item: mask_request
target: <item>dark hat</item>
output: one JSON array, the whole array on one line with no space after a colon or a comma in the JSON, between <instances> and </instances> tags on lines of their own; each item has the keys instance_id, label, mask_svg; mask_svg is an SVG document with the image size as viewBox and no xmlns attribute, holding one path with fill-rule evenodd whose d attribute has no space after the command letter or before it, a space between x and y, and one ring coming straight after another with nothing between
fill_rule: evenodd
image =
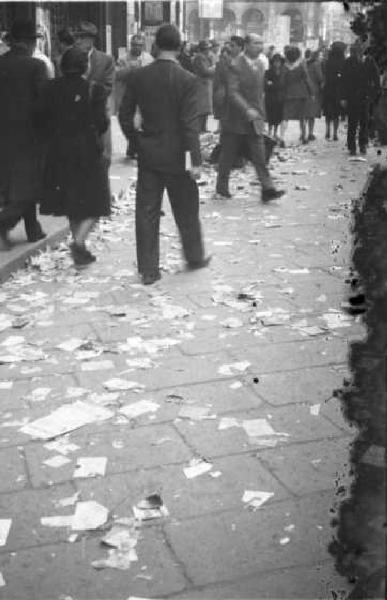
<instances>
[{"instance_id":1,"label":"dark hat","mask_svg":"<svg viewBox=\"0 0 387 600\"><path fill-rule=\"evenodd\" d=\"M31 20L21 19L16 19L12 25L10 31L10 35L11 39L16 41L25 40L34 40L42 36L38 33L34 24Z\"/></svg>"},{"instance_id":2,"label":"dark hat","mask_svg":"<svg viewBox=\"0 0 387 600\"><path fill-rule=\"evenodd\" d=\"M98 36L98 30L96 26L92 23L87 21L82 21L78 23L78 24L75 28L73 34L77 37L93 37L93 38Z\"/></svg>"},{"instance_id":3,"label":"dark hat","mask_svg":"<svg viewBox=\"0 0 387 600\"><path fill-rule=\"evenodd\" d=\"M211 49L211 43L206 40L200 40L198 46L199 51L208 50L206 49Z\"/></svg>"},{"instance_id":4,"label":"dark hat","mask_svg":"<svg viewBox=\"0 0 387 600\"><path fill-rule=\"evenodd\" d=\"M81 75L85 73L88 67L88 57L87 53L76 47L72 47L67 50L63 54L61 59L60 66L61 70L64 75L77 74Z\"/></svg>"}]
</instances>

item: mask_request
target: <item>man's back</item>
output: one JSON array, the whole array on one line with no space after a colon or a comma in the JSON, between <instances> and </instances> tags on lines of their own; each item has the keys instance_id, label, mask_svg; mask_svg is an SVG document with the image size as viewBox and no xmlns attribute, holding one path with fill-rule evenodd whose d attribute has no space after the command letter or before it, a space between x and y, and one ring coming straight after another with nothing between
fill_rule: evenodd
<instances>
[{"instance_id":1,"label":"man's back","mask_svg":"<svg viewBox=\"0 0 387 600\"><path fill-rule=\"evenodd\" d=\"M115 71L112 57L94 48L92 49L90 57L90 68L87 77L88 81L93 81L103 86L107 96L111 93L113 85Z\"/></svg>"},{"instance_id":2,"label":"man's back","mask_svg":"<svg viewBox=\"0 0 387 600\"><path fill-rule=\"evenodd\" d=\"M141 111L143 133L140 137L140 155L143 146L143 158L152 162L154 167L172 170L182 170L184 163L184 151L189 150L193 155L193 161L200 164L200 150L198 134L198 116L196 96L196 82L195 77L183 69L176 61L159 59L146 67L134 71L129 81L120 109L120 121L122 129L128 138L134 131L133 119L137 105ZM149 136L158 136L157 143L151 140Z\"/></svg>"},{"instance_id":3,"label":"man's back","mask_svg":"<svg viewBox=\"0 0 387 600\"><path fill-rule=\"evenodd\" d=\"M29 136L33 113L33 106L47 78L44 64L40 61L31 57L21 49L13 48L0 57L0 129L3 140L8 134L15 138Z\"/></svg>"}]
</instances>

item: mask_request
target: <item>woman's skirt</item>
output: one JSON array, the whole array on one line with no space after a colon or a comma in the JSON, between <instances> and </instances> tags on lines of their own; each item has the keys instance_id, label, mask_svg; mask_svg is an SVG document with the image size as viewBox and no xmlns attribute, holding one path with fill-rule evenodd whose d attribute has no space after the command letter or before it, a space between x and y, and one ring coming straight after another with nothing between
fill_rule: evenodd
<instances>
[{"instance_id":1,"label":"woman's skirt","mask_svg":"<svg viewBox=\"0 0 387 600\"><path fill-rule=\"evenodd\" d=\"M283 116L284 120L298 120L306 118L307 102L307 98L291 98L285 100L284 105L284 111Z\"/></svg>"}]
</instances>

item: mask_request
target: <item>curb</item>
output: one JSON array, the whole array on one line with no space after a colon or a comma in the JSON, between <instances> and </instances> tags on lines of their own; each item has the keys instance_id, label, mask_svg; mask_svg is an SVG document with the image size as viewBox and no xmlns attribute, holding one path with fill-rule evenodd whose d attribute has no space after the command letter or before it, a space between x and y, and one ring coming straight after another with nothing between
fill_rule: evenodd
<instances>
[{"instance_id":1,"label":"curb","mask_svg":"<svg viewBox=\"0 0 387 600\"><path fill-rule=\"evenodd\" d=\"M13 256L4 264L0 266L0 283L2 283L8 279L15 271L24 267L27 259L43 250L54 246L65 238L70 230L68 225L56 231L47 235L47 237L34 243L30 243L25 247L20 248L16 256Z\"/></svg>"}]
</instances>

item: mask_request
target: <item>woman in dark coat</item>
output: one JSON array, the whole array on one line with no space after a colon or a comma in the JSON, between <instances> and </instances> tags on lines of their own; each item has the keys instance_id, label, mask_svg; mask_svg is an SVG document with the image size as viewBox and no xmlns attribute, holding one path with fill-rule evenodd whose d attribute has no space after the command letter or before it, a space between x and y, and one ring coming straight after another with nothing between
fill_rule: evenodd
<instances>
[{"instance_id":1,"label":"woman in dark coat","mask_svg":"<svg viewBox=\"0 0 387 600\"><path fill-rule=\"evenodd\" d=\"M313 52L308 49L305 53L306 65L312 89L312 94L307 103L306 115L308 123L308 141L313 141L316 139L314 132L315 119L321 117L321 93L323 85L323 74L318 52Z\"/></svg>"},{"instance_id":2,"label":"woman in dark coat","mask_svg":"<svg viewBox=\"0 0 387 600\"><path fill-rule=\"evenodd\" d=\"M278 127L283 120L284 98L284 72L283 68L284 60L280 54L274 54L270 61L270 67L265 73L265 97L266 119L268 123L269 131L269 135L273 134L276 138Z\"/></svg>"},{"instance_id":3,"label":"woman in dark coat","mask_svg":"<svg viewBox=\"0 0 387 600\"><path fill-rule=\"evenodd\" d=\"M48 137L48 148L44 187L44 199L41 205L41 213L68 217L73 238L71 251L75 265L85 265L94 261L95 257L87 250L85 243L88 235L99 217L110 215L110 195L107 164L102 154L103 150L101 135L107 130L109 122L106 112L106 95L102 86L90 83L83 77L88 65L88 55L77 48L71 48L64 53L61 62L62 78L49 82L43 99L42 114L45 118Z\"/></svg>"},{"instance_id":4,"label":"woman in dark coat","mask_svg":"<svg viewBox=\"0 0 387 600\"><path fill-rule=\"evenodd\" d=\"M326 123L326 133L325 138L330 140L331 132L331 124L333 121L333 140L338 141L338 132L339 120L342 109L340 104L341 96L342 78L345 61L345 45L340 42L334 42L331 47L328 57L324 65L323 109Z\"/></svg>"},{"instance_id":5,"label":"woman in dark coat","mask_svg":"<svg viewBox=\"0 0 387 600\"><path fill-rule=\"evenodd\" d=\"M312 94L312 88L307 71L306 67L301 58L301 53L298 47L289 46L285 51L284 82L284 120L298 120L300 124L300 138L303 143L307 143L306 126L307 103Z\"/></svg>"}]
</instances>

